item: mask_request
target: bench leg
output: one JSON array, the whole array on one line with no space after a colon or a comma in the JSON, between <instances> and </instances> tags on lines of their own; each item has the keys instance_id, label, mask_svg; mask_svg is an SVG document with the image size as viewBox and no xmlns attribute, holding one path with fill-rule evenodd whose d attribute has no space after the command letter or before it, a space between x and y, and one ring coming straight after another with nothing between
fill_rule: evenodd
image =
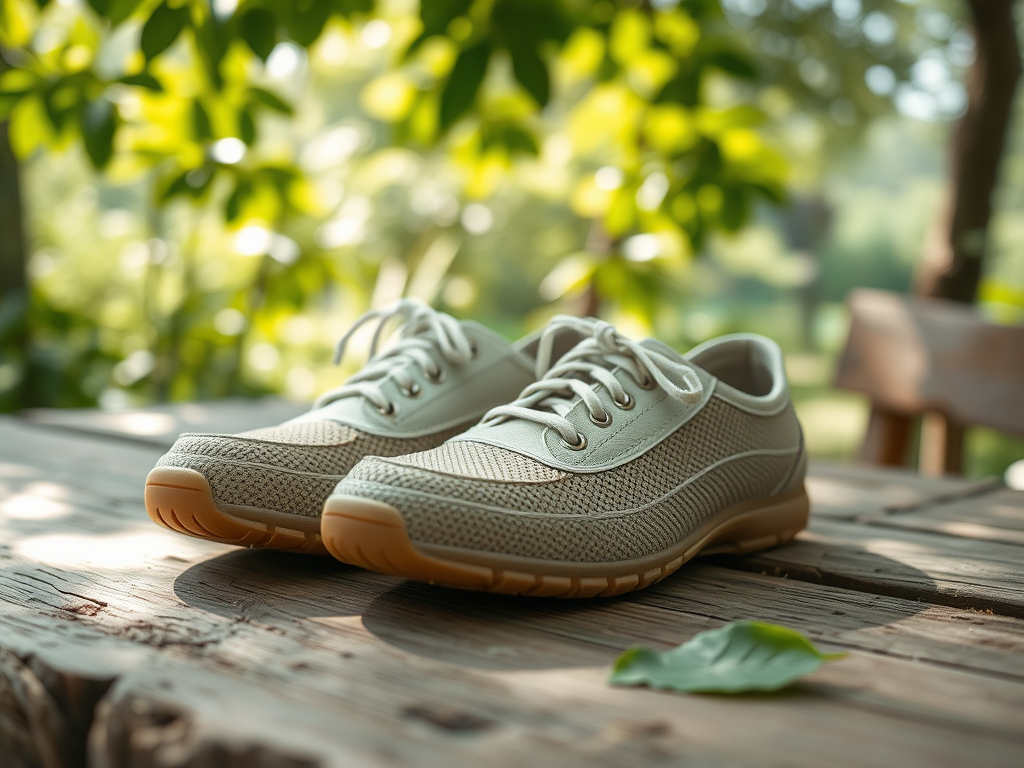
<instances>
[{"instance_id":1,"label":"bench leg","mask_svg":"<svg viewBox=\"0 0 1024 768\"><path fill-rule=\"evenodd\" d=\"M914 419L909 416L872 405L866 432L858 457L862 461L875 464L890 466L905 466L907 462Z\"/></svg>"}]
</instances>

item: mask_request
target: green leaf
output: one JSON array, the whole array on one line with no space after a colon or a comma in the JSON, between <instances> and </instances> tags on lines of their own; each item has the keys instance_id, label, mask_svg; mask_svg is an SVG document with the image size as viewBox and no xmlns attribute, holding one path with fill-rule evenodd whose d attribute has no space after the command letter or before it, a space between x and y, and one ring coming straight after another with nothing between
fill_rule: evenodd
<instances>
[{"instance_id":1,"label":"green leaf","mask_svg":"<svg viewBox=\"0 0 1024 768\"><path fill-rule=\"evenodd\" d=\"M163 87L157 78L150 74L146 73L139 73L139 74L124 76L117 81L123 84L136 86L157 92L163 92Z\"/></svg>"},{"instance_id":2,"label":"green leaf","mask_svg":"<svg viewBox=\"0 0 1024 768\"><path fill-rule=\"evenodd\" d=\"M255 54L265 62L273 50L277 41L276 18L272 12L265 8L257 7L246 12L240 22L240 31L242 37Z\"/></svg>"},{"instance_id":3,"label":"green leaf","mask_svg":"<svg viewBox=\"0 0 1024 768\"><path fill-rule=\"evenodd\" d=\"M332 11L330 0L298 0L300 1L290 5L290 12L287 18L287 24L288 32L292 39L301 46L309 48L320 35Z\"/></svg>"},{"instance_id":4,"label":"green leaf","mask_svg":"<svg viewBox=\"0 0 1024 768\"><path fill-rule=\"evenodd\" d=\"M225 211L224 209L225 220L229 223L233 222L237 220L246 201L253 195L254 189L251 180L243 177L238 182L225 204Z\"/></svg>"},{"instance_id":5,"label":"green leaf","mask_svg":"<svg viewBox=\"0 0 1024 768\"><path fill-rule=\"evenodd\" d=\"M225 26L220 23L214 15L208 13L195 28L195 39L199 56L203 66L213 85L218 90L223 87L223 77L220 71L220 66L227 51L229 40Z\"/></svg>"},{"instance_id":6,"label":"green leaf","mask_svg":"<svg viewBox=\"0 0 1024 768\"><path fill-rule=\"evenodd\" d=\"M249 87L249 94L254 101L258 102L274 111L288 115L294 114L294 110L289 104L273 93L264 89L257 87Z\"/></svg>"},{"instance_id":7,"label":"green leaf","mask_svg":"<svg viewBox=\"0 0 1024 768\"><path fill-rule=\"evenodd\" d=\"M484 41L476 45L461 51L455 63L441 96L439 121L442 132L448 128L472 106L484 77L492 49L489 41Z\"/></svg>"},{"instance_id":8,"label":"green leaf","mask_svg":"<svg viewBox=\"0 0 1024 768\"><path fill-rule=\"evenodd\" d=\"M513 69L516 80L521 84L542 107L548 103L550 95L550 81L547 67L535 48L528 42L524 44L513 45L509 48L512 57Z\"/></svg>"},{"instance_id":9,"label":"green leaf","mask_svg":"<svg viewBox=\"0 0 1024 768\"><path fill-rule=\"evenodd\" d=\"M115 27L127 20L142 4L143 0L113 0L107 3L107 9L102 13L110 22L112 27Z\"/></svg>"},{"instance_id":10,"label":"green leaf","mask_svg":"<svg viewBox=\"0 0 1024 768\"><path fill-rule=\"evenodd\" d=\"M775 691L799 678L815 671L826 661L842 658L846 654L822 654L799 632L782 626L750 621L738 621L714 630L699 633L679 647L660 654L643 647L630 648L616 660L609 682L614 685L647 685L652 688L692 692L738 693L748 691Z\"/></svg>"},{"instance_id":11,"label":"green leaf","mask_svg":"<svg viewBox=\"0 0 1024 768\"><path fill-rule=\"evenodd\" d=\"M466 15L472 5L472 0L430 0L420 3L420 16L423 28L421 34L411 42L405 53L406 57L411 56L422 44L429 37L445 34L452 21L457 17Z\"/></svg>"},{"instance_id":12,"label":"green leaf","mask_svg":"<svg viewBox=\"0 0 1024 768\"><path fill-rule=\"evenodd\" d=\"M193 101L192 110L192 126L194 135L196 139L201 141L213 138L213 133L210 118L207 111L200 101L197 99Z\"/></svg>"},{"instance_id":13,"label":"green leaf","mask_svg":"<svg viewBox=\"0 0 1024 768\"><path fill-rule=\"evenodd\" d=\"M87 104L84 109L82 116L82 134L86 151L94 167L100 169L106 166L113 154L113 142L117 126L116 113L113 105L107 98L99 98Z\"/></svg>"},{"instance_id":14,"label":"green leaf","mask_svg":"<svg viewBox=\"0 0 1024 768\"><path fill-rule=\"evenodd\" d=\"M239 112L238 117L239 137L247 146L251 146L254 142L256 138L256 128L254 119L251 110L247 107L243 107Z\"/></svg>"},{"instance_id":15,"label":"green leaf","mask_svg":"<svg viewBox=\"0 0 1024 768\"><path fill-rule=\"evenodd\" d=\"M169 48L175 41L189 19L189 11L187 5L172 9L165 1L156 8L143 27L140 44L141 49L147 62L151 60Z\"/></svg>"}]
</instances>

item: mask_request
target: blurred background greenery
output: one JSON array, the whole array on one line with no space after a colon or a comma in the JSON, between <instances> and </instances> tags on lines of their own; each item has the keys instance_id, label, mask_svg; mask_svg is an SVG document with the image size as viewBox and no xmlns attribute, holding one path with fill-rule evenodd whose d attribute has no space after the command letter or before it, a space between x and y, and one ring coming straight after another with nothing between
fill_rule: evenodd
<instances>
[{"instance_id":1,"label":"blurred background greenery","mask_svg":"<svg viewBox=\"0 0 1024 768\"><path fill-rule=\"evenodd\" d=\"M122 408L156 402L274 394L307 401L348 373L329 365L332 343L361 312L403 295L420 297L457 316L472 316L512 337L539 326L555 312L597 313L634 335L656 334L681 349L720 333L753 329L782 344L812 453L837 459L851 455L866 426L867 403L829 386L846 327L843 299L855 285L907 291L944 191L949 127L965 108L964 74L975 56L965 4L958 0L666 0L615 3L572 0L320 0L280 3L243 0L0 0L0 112L16 162L7 162L0 191L8 215L21 199L24 234L7 214L0 230L0 411L39 406ZM989 235L979 306L1000 323L1024 320L1024 113L1010 132ZM967 472L974 476L997 473L1024 454L1024 443L982 429L969 434Z\"/></svg>"}]
</instances>

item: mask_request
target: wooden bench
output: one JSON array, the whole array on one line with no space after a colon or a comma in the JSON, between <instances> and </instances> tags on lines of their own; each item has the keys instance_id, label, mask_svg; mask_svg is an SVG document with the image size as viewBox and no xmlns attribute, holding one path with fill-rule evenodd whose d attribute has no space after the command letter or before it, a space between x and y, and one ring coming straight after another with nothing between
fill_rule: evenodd
<instances>
[{"instance_id":1,"label":"wooden bench","mask_svg":"<svg viewBox=\"0 0 1024 768\"><path fill-rule=\"evenodd\" d=\"M0 761L4 768L93 766L97 768L308 768L312 766L890 766L1020 766L1024 740L1024 494L1008 492L996 483L926 478L903 472L813 464L808 485L815 505L809 529L790 545L748 557L707 559L689 564L660 585L618 598L584 601L521 599L446 590L364 572L324 558L240 549L175 535L150 523L143 508L143 478L179 428L199 428L203 411L214 429L263 426L288 409L230 404L129 413L45 412L0 419ZM850 654L778 695L684 695L607 686L609 664L633 643L664 649L738 618L785 623L810 635L821 648Z\"/></svg>"},{"instance_id":2,"label":"wooden bench","mask_svg":"<svg viewBox=\"0 0 1024 768\"><path fill-rule=\"evenodd\" d=\"M907 462L915 417L920 417L919 470L931 476L961 472L964 427L972 425L986 426L1024 437L1024 327L999 325L984 321L971 307L957 303L904 296L876 290L856 290L848 300L851 322L849 336L839 363L836 386L868 395L873 408L859 458L876 464L901 466Z\"/></svg>"}]
</instances>

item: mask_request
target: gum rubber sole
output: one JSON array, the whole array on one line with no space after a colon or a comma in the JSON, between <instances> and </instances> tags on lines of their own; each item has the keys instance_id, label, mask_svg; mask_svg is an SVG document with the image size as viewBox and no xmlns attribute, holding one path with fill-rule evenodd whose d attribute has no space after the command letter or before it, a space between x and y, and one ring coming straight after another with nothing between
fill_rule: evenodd
<instances>
[{"instance_id":1,"label":"gum rubber sole","mask_svg":"<svg viewBox=\"0 0 1024 768\"><path fill-rule=\"evenodd\" d=\"M320 530L327 550L341 561L374 571L448 587L507 594L550 597L608 597L642 589L665 578L697 554L746 554L788 542L808 524L809 500L803 487L779 497L751 501L722 510L679 544L651 557L608 563L558 562L432 545L413 544L400 511L387 504L362 497L337 495L327 499Z\"/></svg>"},{"instance_id":2,"label":"gum rubber sole","mask_svg":"<svg viewBox=\"0 0 1024 768\"><path fill-rule=\"evenodd\" d=\"M248 547L273 549L321 555L328 554L320 535L315 529L318 521L310 519L297 520L295 528L273 523L239 517L219 508L214 500L209 483L201 473L185 468L159 467L152 470L147 477L145 492L146 511L154 522L173 531L202 539ZM313 528L304 531L299 526Z\"/></svg>"}]
</instances>

